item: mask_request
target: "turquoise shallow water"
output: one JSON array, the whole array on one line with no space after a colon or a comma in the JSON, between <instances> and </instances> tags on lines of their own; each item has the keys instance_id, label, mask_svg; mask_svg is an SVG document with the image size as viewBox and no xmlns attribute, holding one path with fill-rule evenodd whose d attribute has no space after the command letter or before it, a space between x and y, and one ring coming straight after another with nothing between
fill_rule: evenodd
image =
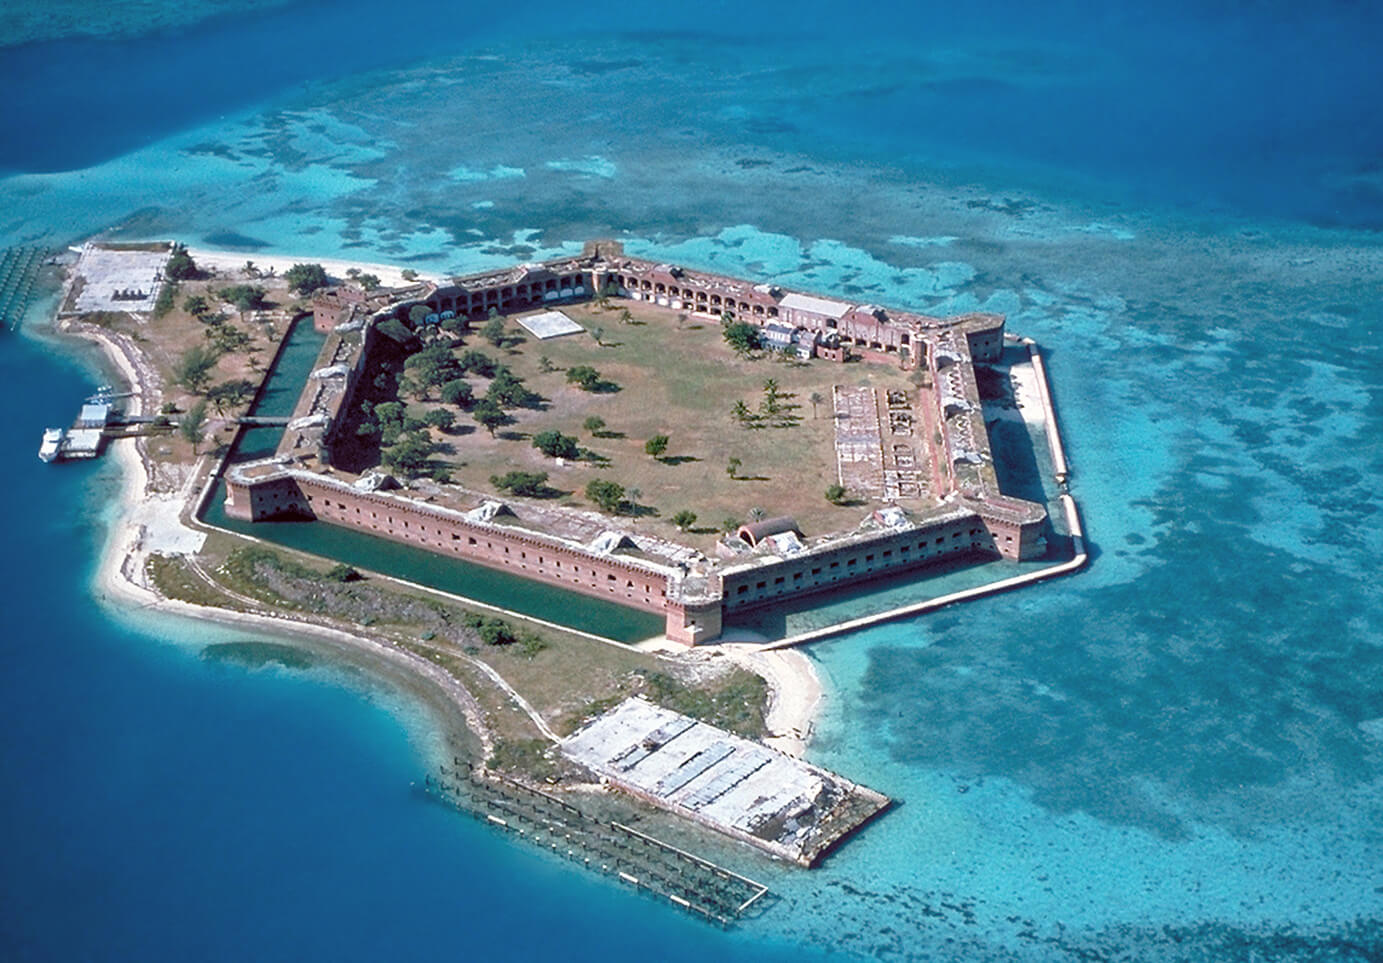
<instances>
[{"instance_id":1,"label":"turquoise shallow water","mask_svg":"<svg viewBox=\"0 0 1383 963\"><path fill-rule=\"evenodd\" d=\"M476 956L705 958L783 953L890 959L1373 959L1383 953L1383 606L1377 585L1380 431L1378 120L1360 65L1378 60L1373 15L1353 8L1165 9L1157 23L1068 4L1042 11L874 7L847 23L820 4L785 13L765 3L746 10L739 33L715 28L714 10L675 12L657 28L614 32L594 9L584 23L549 30L535 5L522 40L463 36L359 72L269 85L248 102L205 91L175 125L129 130L55 164L52 144L0 182L0 238L67 242L108 227L115 234L463 270L570 250L588 235L620 235L637 252L869 300L941 311L996 309L1045 346L1094 561L1080 576L821 644L809 652L831 690L810 755L903 801L814 874L782 873L747 856L742 869L771 878L783 901L728 937L538 858L414 800L406 788L426 767L425 723L385 692L361 697L339 674L209 666L195 657L207 627L122 619L51 599L83 598L110 480L101 466L45 470L29 454L43 422L66 416L84 376L19 341L4 351L14 491L39 509L13 517L16 587L5 689L8 859L1 938L17 958L103 957L455 955L460 931L483 934ZM221 33L190 31L142 41L147 59L174 45L213 58ZM784 42L766 51L743 38L788 23ZM38 51L56 66L84 52L57 44ZM896 16L899 30L859 32Z\"/></svg>"}]
</instances>

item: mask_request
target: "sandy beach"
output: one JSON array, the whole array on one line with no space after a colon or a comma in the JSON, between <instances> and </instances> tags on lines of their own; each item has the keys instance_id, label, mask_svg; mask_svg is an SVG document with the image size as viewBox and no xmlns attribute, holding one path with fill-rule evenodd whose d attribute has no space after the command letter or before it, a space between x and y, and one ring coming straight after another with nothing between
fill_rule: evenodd
<instances>
[{"instance_id":1,"label":"sandy beach","mask_svg":"<svg viewBox=\"0 0 1383 963\"><path fill-rule=\"evenodd\" d=\"M732 643L721 645L723 651L738 664L764 678L769 688L769 703L765 721L769 734L763 741L771 747L792 756L803 757L814 730L814 722L823 698L823 688L811 661L799 650L756 651L756 643Z\"/></svg>"},{"instance_id":2,"label":"sandy beach","mask_svg":"<svg viewBox=\"0 0 1383 963\"><path fill-rule=\"evenodd\" d=\"M460 683L433 663L383 642L285 615L271 616L192 604L162 596L146 581L145 568L149 555L161 552L187 553L199 550L206 534L185 524L181 515L189 509L208 473L203 470L187 472L175 488L165 476L155 479L135 439L120 439L109 445L108 454L120 466L121 493L114 523L94 579L97 596L131 609L148 610L249 628L360 668L381 681L409 692L431 711L442 727L447 746L453 751L480 743L478 754L483 759L493 748L480 706ZM89 326L68 326L67 333L97 342L133 391L131 409L135 414L149 407L149 372L136 351L106 330ZM210 468L207 455L198 466Z\"/></svg>"},{"instance_id":3,"label":"sandy beach","mask_svg":"<svg viewBox=\"0 0 1383 963\"><path fill-rule=\"evenodd\" d=\"M319 263L330 277L337 280L346 280L348 271L354 269L377 276L384 286L403 286L413 283L402 276L402 268L397 265L378 264L337 259L219 251L189 247L188 252L199 267L233 275L242 272L248 260L260 271L265 272L272 268L277 275L281 276L296 263ZM417 271L417 279L439 282L443 276L424 271Z\"/></svg>"}]
</instances>

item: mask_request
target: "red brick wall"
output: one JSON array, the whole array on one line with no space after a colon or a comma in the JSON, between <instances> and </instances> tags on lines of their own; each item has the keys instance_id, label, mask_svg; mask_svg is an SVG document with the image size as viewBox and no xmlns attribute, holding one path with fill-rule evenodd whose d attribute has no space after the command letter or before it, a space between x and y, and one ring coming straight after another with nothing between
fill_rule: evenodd
<instances>
[{"instance_id":1,"label":"red brick wall","mask_svg":"<svg viewBox=\"0 0 1383 963\"><path fill-rule=\"evenodd\" d=\"M306 476L297 479L312 515L320 521L337 524L517 574L649 611L662 612L668 609L666 575L614 558L592 555L523 534L465 522L419 503L388 496L351 491Z\"/></svg>"},{"instance_id":2,"label":"red brick wall","mask_svg":"<svg viewBox=\"0 0 1383 963\"><path fill-rule=\"evenodd\" d=\"M725 612L773 602L787 596L831 589L929 564L974 550L991 550L988 532L977 516L972 516L904 532L888 532L868 541L855 543L828 551L815 552L729 574L722 579Z\"/></svg>"}]
</instances>

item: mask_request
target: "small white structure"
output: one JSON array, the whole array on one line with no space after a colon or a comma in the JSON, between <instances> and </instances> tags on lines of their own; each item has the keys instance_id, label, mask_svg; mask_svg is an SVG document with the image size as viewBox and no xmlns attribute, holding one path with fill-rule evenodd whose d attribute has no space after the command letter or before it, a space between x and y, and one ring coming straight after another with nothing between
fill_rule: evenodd
<instances>
[{"instance_id":1,"label":"small white structure","mask_svg":"<svg viewBox=\"0 0 1383 963\"><path fill-rule=\"evenodd\" d=\"M517 318L518 323L527 331L540 340L544 340L584 332L584 328L561 312L553 310L530 316Z\"/></svg>"}]
</instances>

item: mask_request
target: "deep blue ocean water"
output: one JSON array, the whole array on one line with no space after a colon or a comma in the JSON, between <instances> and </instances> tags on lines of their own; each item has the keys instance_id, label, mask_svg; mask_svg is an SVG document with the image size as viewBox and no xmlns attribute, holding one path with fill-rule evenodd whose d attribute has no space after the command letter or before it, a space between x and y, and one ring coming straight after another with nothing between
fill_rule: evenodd
<instances>
[{"instance_id":1,"label":"deep blue ocean water","mask_svg":"<svg viewBox=\"0 0 1383 963\"><path fill-rule=\"evenodd\" d=\"M200 658L201 647L245 634L105 607L89 587L116 483L110 465L42 466L33 456L42 426L60 421L102 375L45 342L14 338L0 344L8 513L5 670L0 677L3 854L0 955L16 959L742 958L1147 959L1376 959L1383 955L1383 596L1379 593L1383 279L1383 112L1379 111L1380 14L1372 5L1172 4L1133 14L1094 4L705 4L669 10L610 4L300 3L117 41L70 38L1 49L0 128L0 243L73 243L95 232L462 270L554 253L595 235L620 235L634 251L868 300L940 311L992 308L1045 345L1095 561L1084 575L819 645L811 653L830 691L811 756L904 802L813 874L782 873L747 856L742 868L772 880L782 902L730 935L547 860L419 799L409 788L431 765L428 717L401 697L343 670L248 669Z\"/></svg>"}]
</instances>

